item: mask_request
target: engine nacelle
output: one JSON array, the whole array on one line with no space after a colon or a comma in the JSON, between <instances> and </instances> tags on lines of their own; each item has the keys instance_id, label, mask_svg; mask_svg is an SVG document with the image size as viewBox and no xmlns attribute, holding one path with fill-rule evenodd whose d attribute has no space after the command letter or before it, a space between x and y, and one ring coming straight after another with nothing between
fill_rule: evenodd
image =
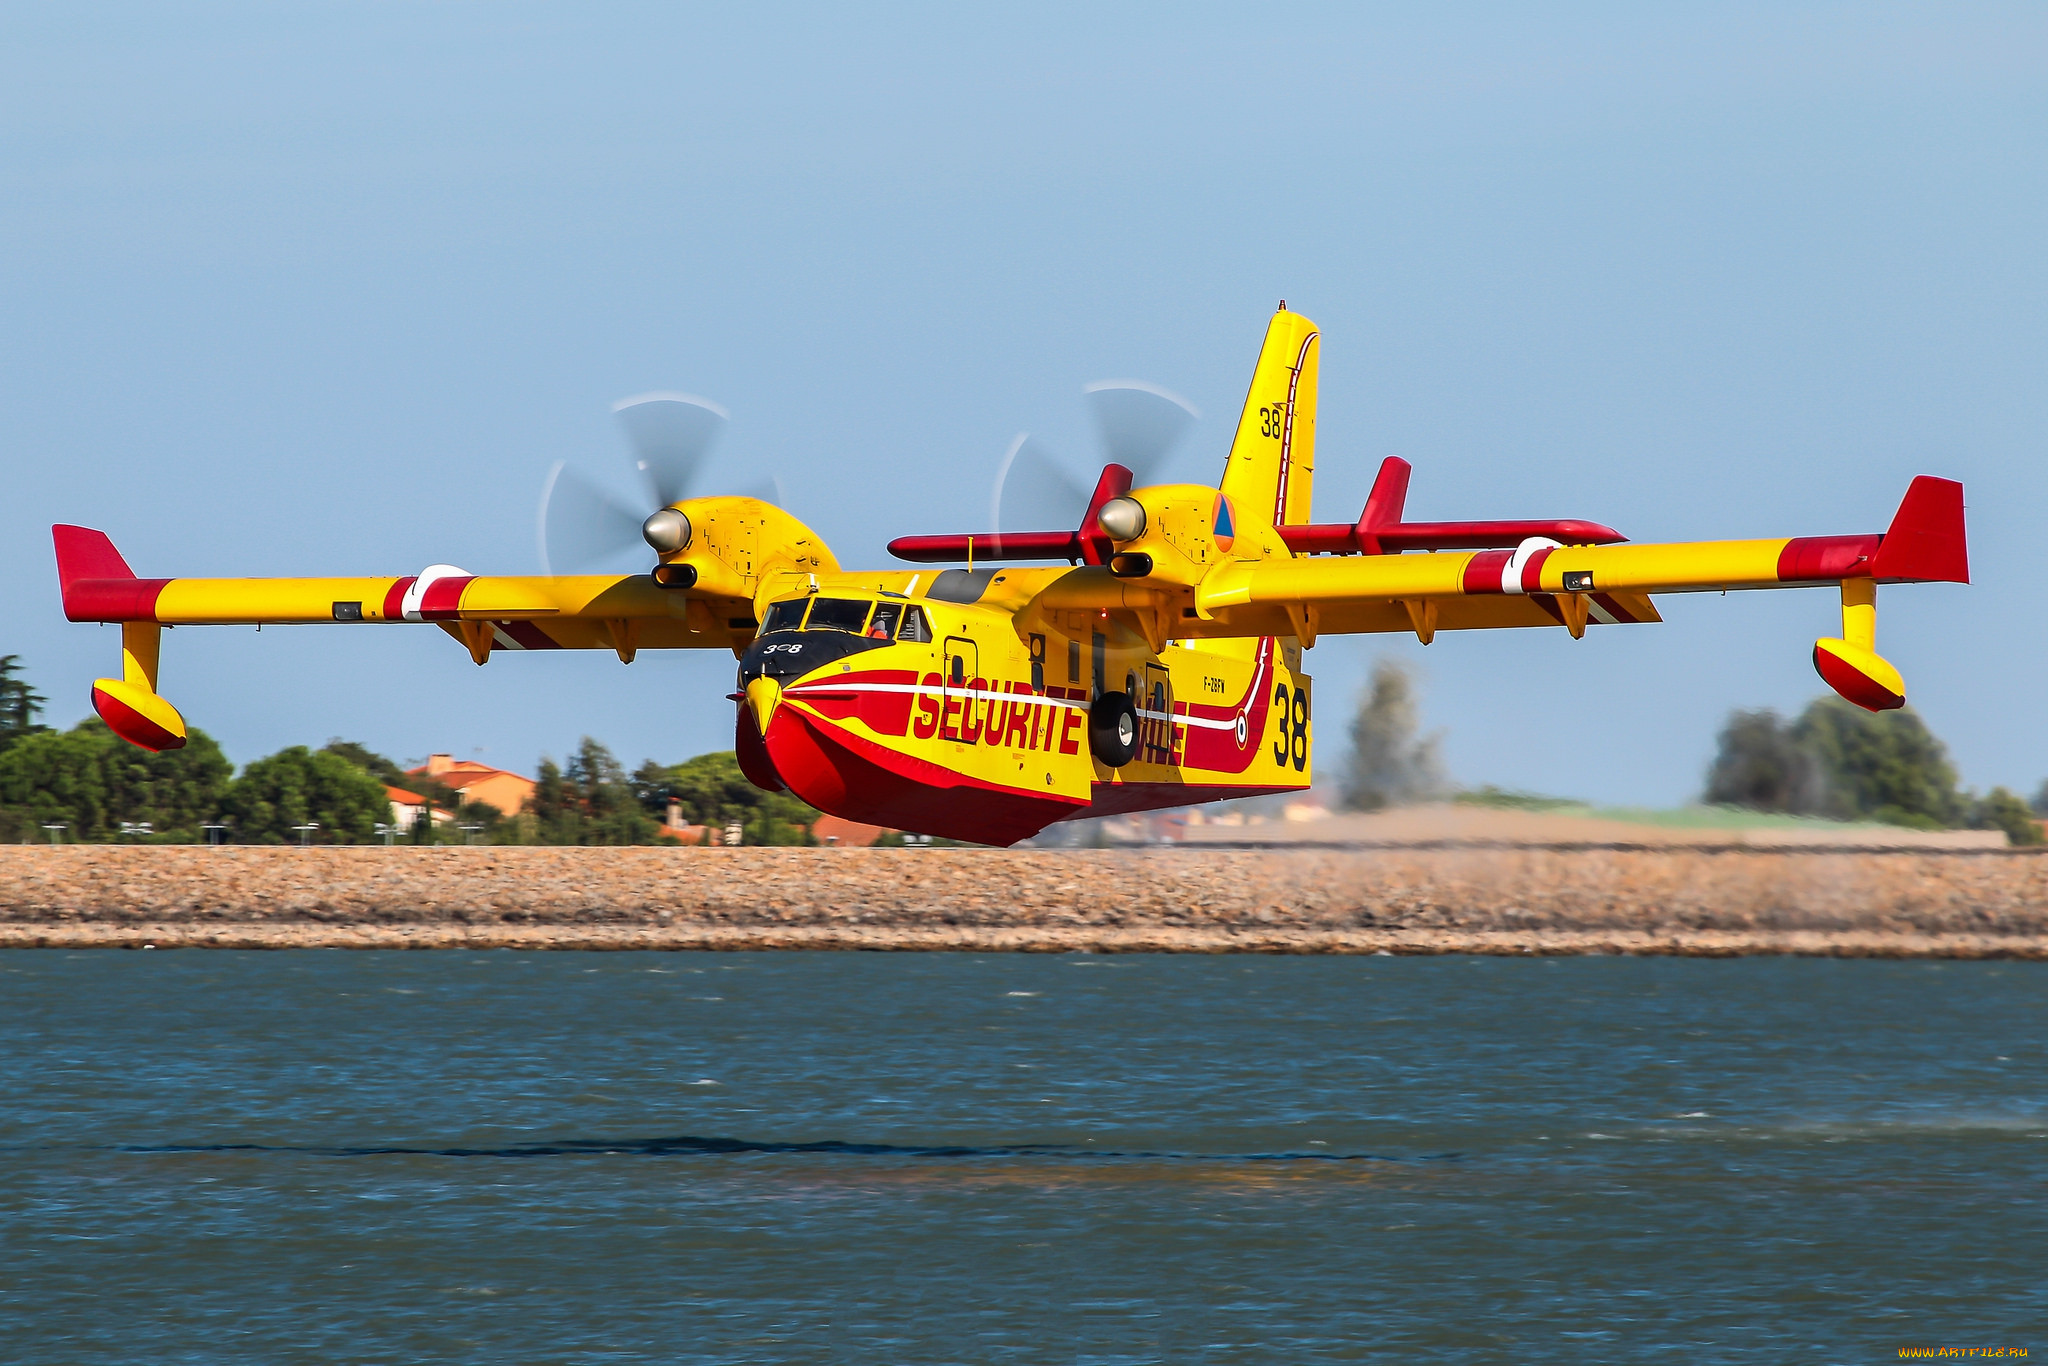
<instances>
[{"instance_id":1,"label":"engine nacelle","mask_svg":"<svg viewBox=\"0 0 2048 1366\"><path fill-rule=\"evenodd\" d=\"M683 500L668 510L682 514L684 531L677 547L663 552L655 577L664 587L689 589L698 595L744 601L755 597L763 577L777 571L816 574L837 572L838 563L820 537L794 516L771 504L746 497L719 496Z\"/></svg>"}]
</instances>

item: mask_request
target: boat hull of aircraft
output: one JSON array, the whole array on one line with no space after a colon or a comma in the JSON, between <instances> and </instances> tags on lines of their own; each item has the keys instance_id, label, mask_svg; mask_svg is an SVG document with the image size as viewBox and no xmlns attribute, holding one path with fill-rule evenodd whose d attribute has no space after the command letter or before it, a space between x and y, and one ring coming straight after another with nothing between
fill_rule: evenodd
<instances>
[{"instance_id":1,"label":"boat hull of aircraft","mask_svg":"<svg viewBox=\"0 0 2048 1366\"><path fill-rule=\"evenodd\" d=\"M982 592L973 604L880 591L859 626L916 607L925 641L896 640L847 655L840 644L862 636L802 629L765 630L742 657L735 749L763 765L755 780L781 786L825 812L888 827L983 843L1012 844L1058 821L1304 789L1313 779L1313 687L1290 644L1271 638L1166 644L1160 651L1105 611L1044 605L1068 571L1010 570L932 583L934 594ZM847 621L854 599L823 588L814 605L793 599L790 606ZM1099 727L1129 702L1128 758ZM800 673L776 665L807 654L829 658Z\"/></svg>"}]
</instances>

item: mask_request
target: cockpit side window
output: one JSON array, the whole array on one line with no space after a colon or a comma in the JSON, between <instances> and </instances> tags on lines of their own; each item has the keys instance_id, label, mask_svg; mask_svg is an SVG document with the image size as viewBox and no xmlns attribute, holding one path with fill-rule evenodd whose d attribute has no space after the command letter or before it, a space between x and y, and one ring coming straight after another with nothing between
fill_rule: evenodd
<instances>
[{"instance_id":1,"label":"cockpit side window","mask_svg":"<svg viewBox=\"0 0 2048 1366\"><path fill-rule=\"evenodd\" d=\"M889 640L894 638L902 608L901 604L885 602L878 604L865 633L868 638L880 640Z\"/></svg>"},{"instance_id":2,"label":"cockpit side window","mask_svg":"<svg viewBox=\"0 0 2048 1366\"><path fill-rule=\"evenodd\" d=\"M897 635L898 640L907 642L930 643L933 638L931 628L921 607L909 606L906 611L900 628Z\"/></svg>"},{"instance_id":3,"label":"cockpit side window","mask_svg":"<svg viewBox=\"0 0 2048 1366\"><path fill-rule=\"evenodd\" d=\"M771 606L761 629L761 635L778 631L791 631L799 628L808 602L805 598L775 603Z\"/></svg>"},{"instance_id":4,"label":"cockpit side window","mask_svg":"<svg viewBox=\"0 0 2048 1366\"><path fill-rule=\"evenodd\" d=\"M860 633L866 621L872 602L864 599L842 599L821 597L814 600L807 624L807 630L836 630Z\"/></svg>"}]
</instances>

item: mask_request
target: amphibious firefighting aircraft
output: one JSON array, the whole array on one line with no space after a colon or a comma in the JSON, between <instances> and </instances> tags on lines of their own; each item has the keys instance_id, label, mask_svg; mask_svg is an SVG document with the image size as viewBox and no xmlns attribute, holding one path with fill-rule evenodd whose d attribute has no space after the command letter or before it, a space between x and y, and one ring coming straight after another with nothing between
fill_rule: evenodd
<instances>
[{"instance_id":1,"label":"amphibious firefighting aircraft","mask_svg":"<svg viewBox=\"0 0 2048 1366\"><path fill-rule=\"evenodd\" d=\"M608 648L626 663L645 649L728 648L738 660L734 746L748 779L845 818L921 833L1007 846L1062 820L1297 790L1311 783L1314 704L1302 654L1324 633L1412 632L1426 645L1438 631L1553 626L1576 640L1590 627L1659 621L1655 594L1780 587L1839 587L1842 631L1813 645L1816 670L1845 699L1875 711L1904 705L1903 679L1873 648L1878 584L1969 581L1961 484L1917 477L1885 533L1674 544L1627 544L1617 531L1585 521L1408 522L1403 516L1410 466L1387 459L1356 522L1312 523L1319 339L1315 324L1283 303L1270 322L1218 487L1171 483L1137 487L1126 464L1106 464L1075 530L902 537L889 548L900 559L947 569L844 571L816 533L769 500L736 496L685 496L721 410L703 400L668 394L620 405L658 505L637 529L657 561L645 574L489 576L437 564L404 578L138 579L105 534L77 526L53 528L64 609L72 621L122 624L123 676L94 682L93 706L117 734L151 751L183 745L186 723L158 690L160 633L164 625L433 622L484 664L500 652Z\"/></svg>"}]
</instances>

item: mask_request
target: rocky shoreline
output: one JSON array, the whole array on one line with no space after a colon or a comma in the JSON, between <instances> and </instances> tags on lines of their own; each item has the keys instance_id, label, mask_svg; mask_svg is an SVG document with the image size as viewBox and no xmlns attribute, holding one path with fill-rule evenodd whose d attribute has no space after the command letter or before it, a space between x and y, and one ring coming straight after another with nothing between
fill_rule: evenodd
<instances>
[{"instance_id":1,"label":"rocky shoreline","mask_svg":"<svg viewBox=\"0 0 2048 1366\"><path fill-rule=\"evenodd\" d=\"M2048 859L2027 850L1480 843L1435 840L1361 848L1087 850L875 849L0 847L0 947L751 949L1158 952L1798 955L2048 959Z\"/></svg>"}]
</instances>

